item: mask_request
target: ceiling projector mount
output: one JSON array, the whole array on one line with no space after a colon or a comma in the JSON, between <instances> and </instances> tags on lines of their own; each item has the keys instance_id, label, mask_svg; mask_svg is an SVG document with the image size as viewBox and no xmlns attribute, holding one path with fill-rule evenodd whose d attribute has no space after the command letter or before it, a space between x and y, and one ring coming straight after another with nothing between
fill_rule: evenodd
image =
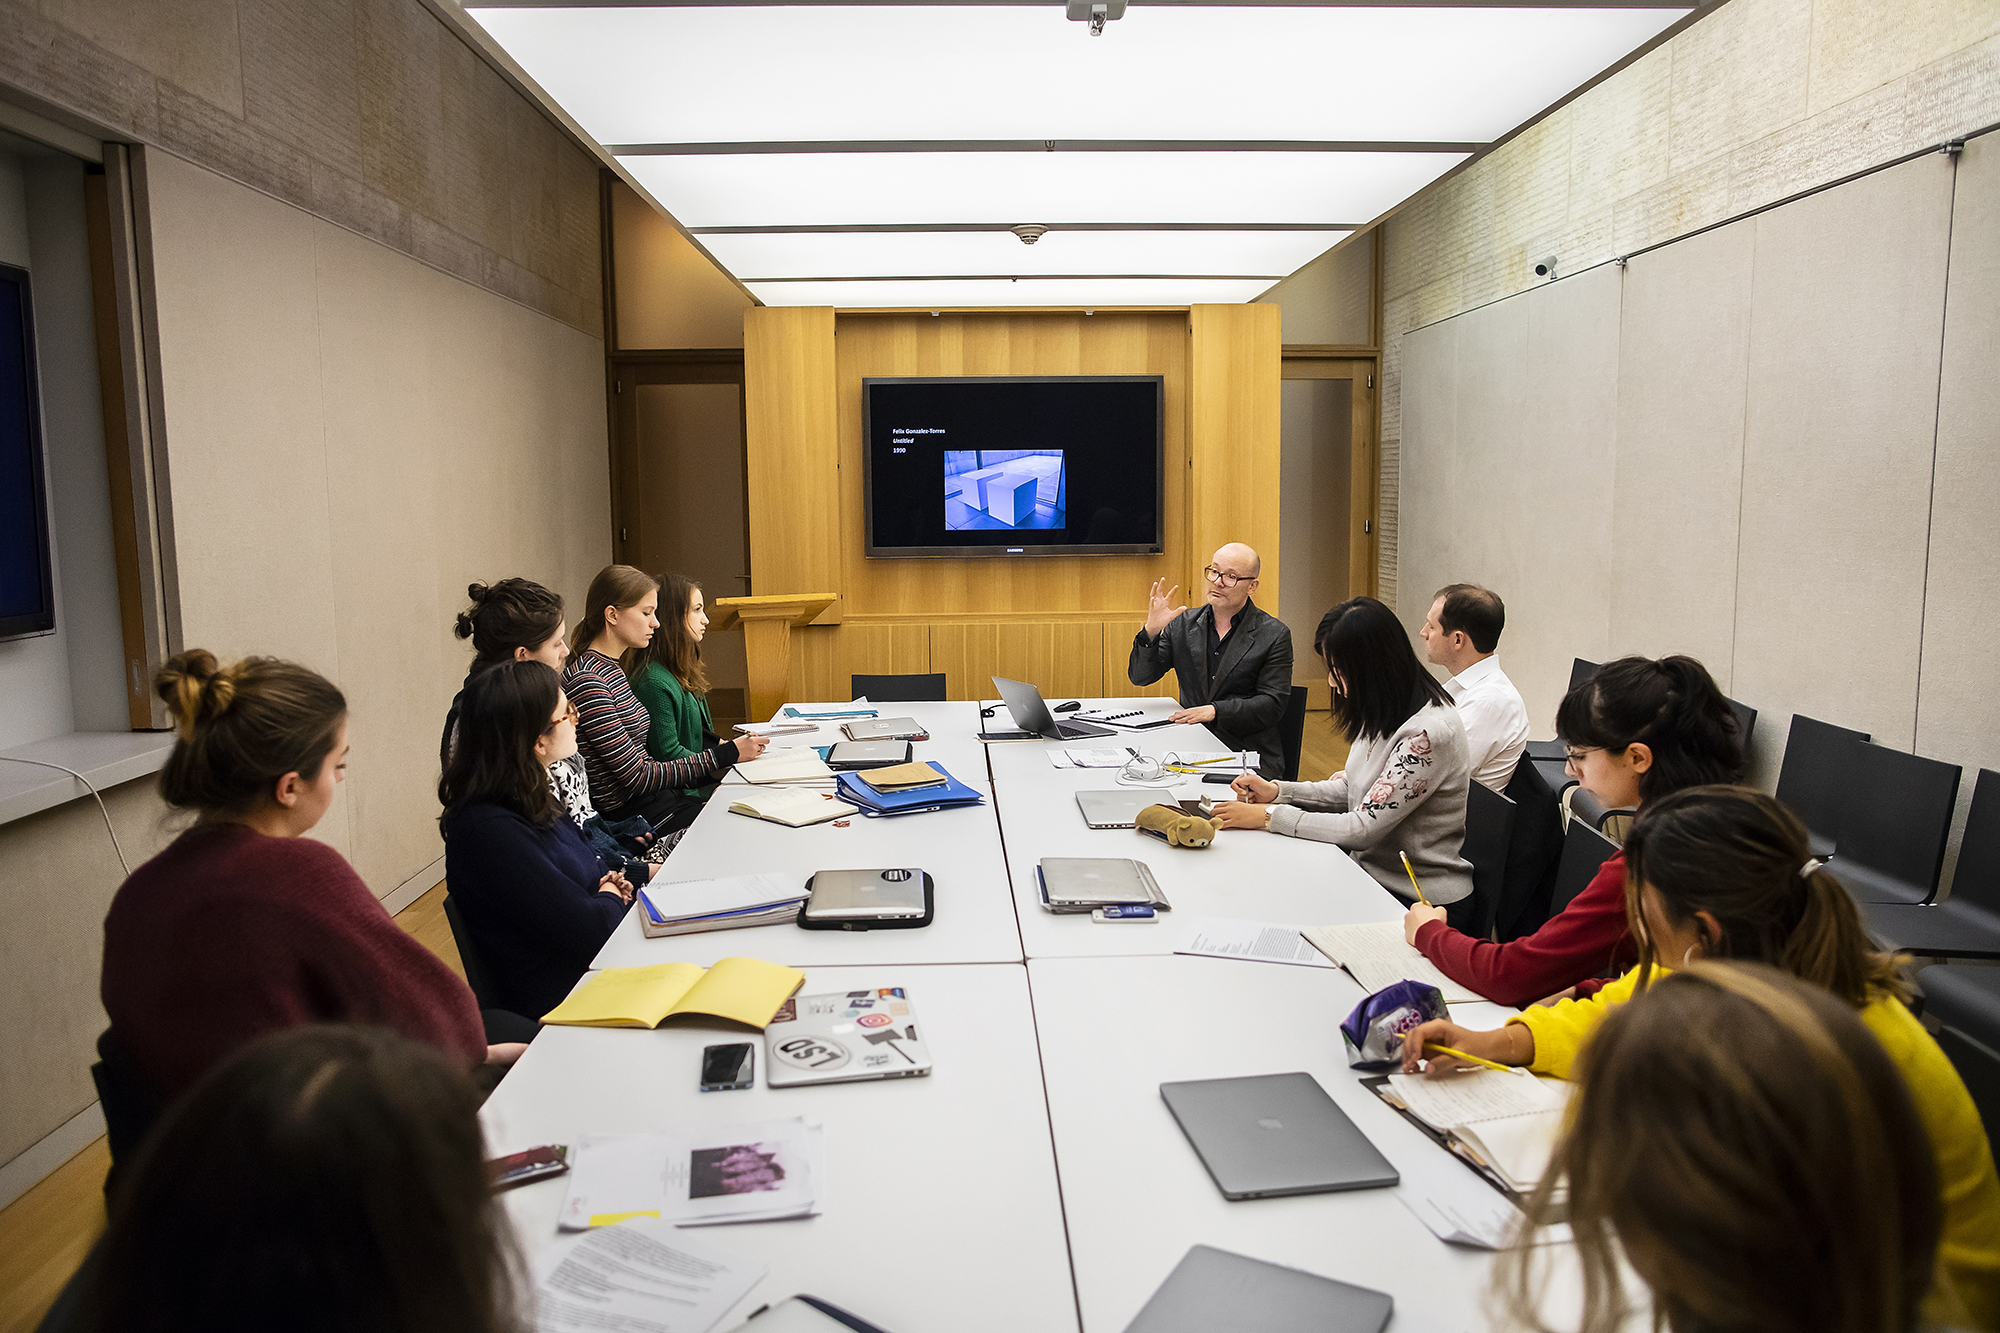
<instances>
[{"instance_id":1,"label":"ceiling projector mount","mask_svg":"<svg viewBox=\"0 0 2000 1333\"><path fill-rule=\"evenodd\" d=\"M1071 21L1088 22L1090 35L1095 38L1103 34L1106 22L1122 18L1126 8L1126 0L1066 0L1066 16Z\"/></svg>"}]
</instances>

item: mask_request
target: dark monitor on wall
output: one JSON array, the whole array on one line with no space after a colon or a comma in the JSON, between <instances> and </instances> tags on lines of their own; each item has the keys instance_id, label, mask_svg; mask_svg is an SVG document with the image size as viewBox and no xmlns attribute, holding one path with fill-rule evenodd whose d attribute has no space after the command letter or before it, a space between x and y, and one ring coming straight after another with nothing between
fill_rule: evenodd
<instances>
[{"instance_id":1,"label":"dark monitor on wall","mask_svg":"<svg viewBox=\"0 0 2000 1333\"><path fill-rule=\"evenodd\" d=\"M55 627L51 543L47 506L29 273L21 268L0 263L0 640L51 633Z\"/></svg>"},{"instance_id":2,"label":"dark monitor on wall","mask_svg":"<svg viewBox=\"0 0 2000 1333\"><path fill-rule=\"evenodd\" d=\"M1163 550L1164 377L1127 376L895 378L863 380L864 494L867 555L875 557L1003 557L1093 554L1156 554Z\"/></svg>"}]
</instances>

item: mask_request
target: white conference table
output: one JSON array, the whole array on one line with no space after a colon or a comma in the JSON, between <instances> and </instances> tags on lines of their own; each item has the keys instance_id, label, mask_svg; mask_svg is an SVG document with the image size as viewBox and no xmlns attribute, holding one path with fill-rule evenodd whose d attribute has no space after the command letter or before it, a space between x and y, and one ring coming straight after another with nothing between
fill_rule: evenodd
<instances>
[{"instance_id":1,"label":"white conference table","mask_svg":"<svg viewBox=\"0 0 2000 1333\"><path fill-rule=\"evenodd\" d=\"M1121 1330L1192 1243L1205 1243L1391 1292L1398 1304L1389 1332L1482 1328L1493 1256L1441 1243L1398 1200L1409 1190L1484 1198L1490 1188L1359 1087L1336 1028L1363 993L1342 970L1172 955L1194 919L1228 917L1304 925L1394 919L1403 905L1331 844L1227 831L1207 850L1176 849L1132 831L1085 827L1074 792L1117 787L1114 770L1055 769L1049 748L1221 749L1206 728L1177 726L1074 742L977 742L978 707L965 703L880 705L884 716L916 716L934 735L916 748L989 796L981 808L795 829L728 814L724 787L662 868L663 883L755 872L921 864L937 879L937 921L920 930L810 932L788 925L645 940L629 915L596 959L600 967L754 955L807 969L806 992L902 984L927 1024L937 1072L928 1079L712 1094L696 1091L700 1047L746 1037L734 1024L676 1019L657 1032L548 1027L491 1097L483 1114L493 1153L705 1119L752 1120L801 1113L826 1122L829 1183L818 1219L708 1230L707 1238L767 1255L772 1272L717 1329L730 1330L757 1306L804 1290L903 1333L968 1328ZM1221 1197L1157 1094L1164 1080L1308 1070L1404 1175L1396 1189L1230 1203ZM1034 866L1043 856L1130 856L1148 863L1175 907L1157 924L1106 924L1042 911L1034 893ZM564 1182L556 1179L510 1193L507 1209L540 1273L572 1242L553 1229ZM1497 1027L1511 1010L1480 1003L1452 1007L1467 1026ZM1551 1250L1563 1295L1574 1296L1571 1250ZM1191 782L1162 799L1223 788Z\"/></svg>"},{"instance_id":2,"label":"white conference table","mask_svg":"<svg viewBox=\"0 0 2000 1333\"><path fill-rule=\"evenodd\" d=\"M818 1194L819 1215L808 1219L692 1229L697 1240L763 1256L771 1271L715 1328L733 1330L758 1306L800 1292L820 1296L898 1332L1076 1330L1076 1310L1025 970L1016 964L808 969L802 994L896 985L906 988L936 1065L929 1077L781 1089L766 1087L761 1036L723 1020L672 1020L658 1031L546 1028L490 1097L482 1114L490 1154L498 1155L596 1133L627 1133L802 1116L825 1125L825 1180ZM555 1228L567 1179L557 1176L501 1196L539 1279L581 1235ZM745 1040L758 1045L756 1088L704 1094L696 1087L704 1045Z\"/></svg>"}]
</instances>

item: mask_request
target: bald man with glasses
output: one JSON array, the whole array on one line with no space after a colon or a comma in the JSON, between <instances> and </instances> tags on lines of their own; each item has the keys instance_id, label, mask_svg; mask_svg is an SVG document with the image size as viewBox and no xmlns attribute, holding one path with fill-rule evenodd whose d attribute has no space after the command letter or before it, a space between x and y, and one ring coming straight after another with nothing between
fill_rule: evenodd
<instances>
[{"instance_id":1,"label":"bald man with glasses","mask_svg":"<svg viewBox=\"0 0 2000 1333\"><path fill-rule=\"evenodd\" d=\"M1181 709L1172 715L1172 721L1207 725L1228 748L1259 751L1259 773L1266 778L1283 777L1286 756L1280 726L1290 696L1293 653L1289 628L1251 601L1262 568L1258 553L1238 542L1217 549L1203 574L1207 597L1195 612L1173 604L1175 588L1158 579L1151 589L1147 622L1133 642L1127 673L1134 686L1150 685L1172 670L1177 674Z\"/></svg>"}]
</instances>

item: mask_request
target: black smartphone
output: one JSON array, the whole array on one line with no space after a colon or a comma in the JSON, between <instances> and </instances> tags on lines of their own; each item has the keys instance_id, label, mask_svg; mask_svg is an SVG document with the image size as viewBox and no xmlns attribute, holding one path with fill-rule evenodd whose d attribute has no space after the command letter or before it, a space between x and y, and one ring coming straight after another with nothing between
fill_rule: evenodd
<instances>
[{"instance_id":1,"label":"black smartphone","mask_svg":"<svg viewBox=\"0 0 2000 1333\"><path fill-rule=\"evenodd\" d=\"M749 1042L707 1046L703 1051L700 1087L701 1091L738 1090L754 1086L754 1046Z\"/></svg>"},{"instance_id":2,"label":"black smartphone","mask_svg":"<svg viewBox=\"0 0 2000 1333\"><path fill-rule=\"evenodd\" d=\"M564 1145L546 1145L490 1160L486 1164L491 1188L496 1192L550 1176L563 1174L569 1170L567 1159L568 1148Z\"/></svg>"}]
</instances>

